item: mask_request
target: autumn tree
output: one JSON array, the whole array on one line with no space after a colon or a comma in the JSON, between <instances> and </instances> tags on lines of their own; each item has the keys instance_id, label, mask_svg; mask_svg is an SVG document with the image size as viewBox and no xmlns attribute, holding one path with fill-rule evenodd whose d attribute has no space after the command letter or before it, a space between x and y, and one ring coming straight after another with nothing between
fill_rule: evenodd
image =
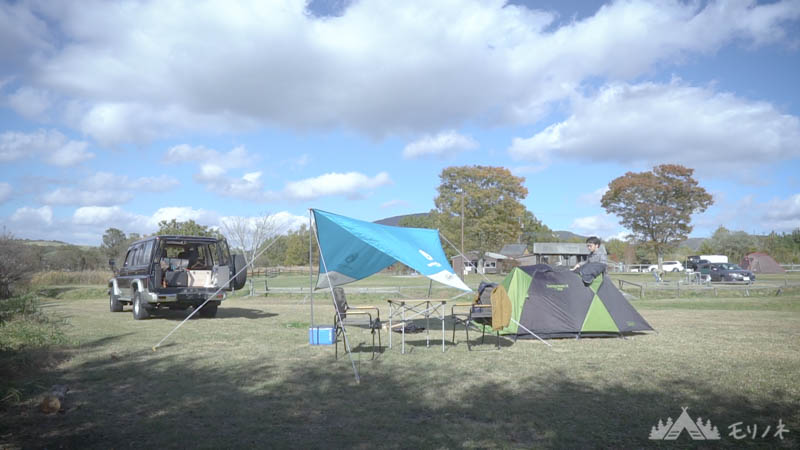
<instances>
[{"instance_id":1,"label":"autumn tree","mask_svg":"<svg viewBox=\"0 0 800 450\"><path fill-rule=\"evenodd\" d=\"M462 209L463 205L464 241L465 250L478 249L482 251L492 250L497 251L505 244L521 241L525 230L533 233L542 228L542 224L522 204L528 193L527 189L523 186L524 178L515 176L506 168L483 166L463 166L445 168L440 175L441 183L437 189L438 194L434 201L435 207L431 214L436 226L453 245L460 246L461 237ZM453 254L448 247L448 254Z\"/></svg>"},{"instance_id":2,"label":"autumn tree","mask_svg":"<svg viewBox=\"0 0 800 450\"><path fill-rule=\"evenodd\" d=\"M608 213L617 215L621 220L621 224L630 230L637 241L653 250L657 257L660 271L665 251L686 239L693 228L691 224L691 215L704 211L713 203L712 196L692 177L694 170L680 165L665 164L654 167L652 171L637 173L630 172L613 180L609 185L609 189L602 198L601 203Z\"/></svg>"}]
</instances>

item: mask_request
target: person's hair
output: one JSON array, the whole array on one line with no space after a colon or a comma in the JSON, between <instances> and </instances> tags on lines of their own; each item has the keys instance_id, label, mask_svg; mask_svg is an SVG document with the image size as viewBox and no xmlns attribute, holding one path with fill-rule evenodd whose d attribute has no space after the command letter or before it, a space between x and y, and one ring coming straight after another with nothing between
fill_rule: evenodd
<instances>
[{"instance_id":1,"label":"person's hair","mask_svg":"<svg viewBox=\"0 0 800 450\"><path fill-rule=\"evenodd\" d=\"M601 240L597 237L596 236L592 236L586 239L586 241L587 244L593 244L598 246L601 244Z\"/></svg>"}]
</instances>

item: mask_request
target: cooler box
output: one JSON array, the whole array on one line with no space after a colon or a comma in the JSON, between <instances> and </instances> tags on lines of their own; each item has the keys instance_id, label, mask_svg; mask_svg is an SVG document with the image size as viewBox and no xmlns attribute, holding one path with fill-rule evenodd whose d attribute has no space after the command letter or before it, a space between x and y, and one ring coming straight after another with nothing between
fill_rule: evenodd
<instances>
[{"instance_id":1,"label":"cooler box","mask_svg":"<svg viewBox=\"0 0 800 450\"><path fill-rule=\"evenodd\" d=\"M334 345L334 331L333 327L327 326L318 326L316 327L309 328L309 343L312 345Z\"/></svg>"}]
</instances>

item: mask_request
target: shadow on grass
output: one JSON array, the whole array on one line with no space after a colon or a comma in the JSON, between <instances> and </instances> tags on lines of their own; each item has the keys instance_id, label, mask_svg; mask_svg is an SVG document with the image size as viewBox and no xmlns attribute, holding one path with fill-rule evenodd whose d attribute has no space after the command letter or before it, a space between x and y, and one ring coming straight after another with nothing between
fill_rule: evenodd
<instances>
[{"instance_id":1,"label":"shadow on grass","mask_svg":"<svg viewBox=\"0 0 800 450\"><path fill-rule=\"evenodd\" d=\"M261 310L245 308L220 306L215 317L210 319L200 317L199 312L193 316L191 320L199 319L200 320L213 320L242 318L251 320L264 319L278 316L278 314L265 312ZM151 312L149 320L166 320L183 321L194 310L190 309L182 310L159 309ZM130 313L127 307L124 312Z\"/></svg>"},{"instance_id":2,"label":"shadow on grass","mask_svg":"<svg viewBox=\"0 0 800 450\"><path fill-rule=\"evenodd\" d=\"M42 297L47 298L58 298L62 294L68 292L73 291L79 288L78 286L60 286L58 287L49 287L40 289L36 291L36 294Z\"/></svg>"},{"instance_id":3,"label":"shadow on grass","mask_svg":"<svg viewBox=\"0 0 800 450\"><path fill-rule=\"evenodd\" d=\"M47 417L30 409L7 413L0 417L0 447L47 448L162 448L167 447L232 448L268 447L273 448L454 448L459 447L504 448L558 447L581 448L611 447L616 448L704 445L683 433L676 442L657 442L647 439L652 427L670 417L675 421L686 405L693 420L700 416L719 428L723 444L747 443L790 448L797 445L798 401L780 392L771 393L768 400L758 404L730 390L720 390L701 380L672 379L655 389L631 387L633 383L606 384L576 381L558 370L540 374L502 374L495 380L474 376L487 369L478 367L473 373L436 376L413 364L396 367L378 361L358 364L362 367L362 384L355 384L349 361L322 358L313 363L276 366L274 361L254 359L245 364L220 366L209 364L201 357L187 358L161 352L137 351L113 359L107 355L92 359L69 373L53 373L71 387L66 413ZM760 430L776 426L780 418L790 431L782 441L772 437L764 440L736 441L727 434L732 423L757 424Z\"/></svg>"}]
</instances>

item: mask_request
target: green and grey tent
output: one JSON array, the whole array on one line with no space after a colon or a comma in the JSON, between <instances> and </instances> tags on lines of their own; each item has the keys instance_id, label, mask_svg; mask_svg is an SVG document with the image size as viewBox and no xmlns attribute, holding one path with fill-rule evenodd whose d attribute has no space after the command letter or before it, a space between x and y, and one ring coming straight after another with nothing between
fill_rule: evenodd
<instances>
[{"instance_id":1,"label":"green and grey tent","mask_svg":"<svg viewBox=\"0 0 800 450\"><path fill-rule=\"evenodd\" d=\"M570 271L559 271L543 264L514 268L501 283L508 294L512 304L511 320L508 326L500 331L500 334L526 336L531 332L542 337L560 337L618 335L625 333L654 330L649 324L633 307L607 277L601 274L588 286L584 284L580 276Z\"/></svg>"}]
</instances>

